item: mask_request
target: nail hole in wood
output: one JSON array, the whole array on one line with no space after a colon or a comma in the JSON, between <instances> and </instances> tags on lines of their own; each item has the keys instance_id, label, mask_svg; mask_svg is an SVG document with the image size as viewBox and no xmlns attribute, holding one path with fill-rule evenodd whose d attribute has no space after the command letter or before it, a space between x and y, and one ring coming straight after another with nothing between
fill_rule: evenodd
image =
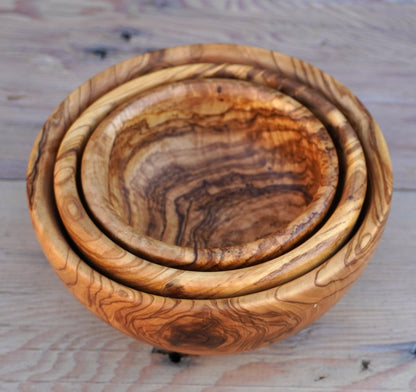
<instances>
[{"instance_id":1,"label":"nail hole in wood","mask_svg":"<svg viewBox=\"0 0 416 392\"><path fill-rule=\"evenodd\" d=\"M371 363L371 361L366 359L363 359L361 362L361 371L365 371L369 370L369 367Z\"/></svg>"},{"instance_id":2,"label":"nail hole in wood","mask_svg":"<svg viewBox=\"0 0 416 392\"><path fill-rule=\"evenodd\" d=\"M120 37L124 40L128 42L130 41L133 36L133 32L130 30L125 29L120 32Z\"/></svg>"},{"instance_id":3,"label":"nail hole in wood","mask_svg":"<svg viewBox=\"0 0 416 392\"><path fill-rule=\"evenodd\" d=\"M105 59L108 55L110 51L109 49L105 47L97 46L98 47L94 47L88 48L85 50L86 52L95 56L101 60Z\"/></svg>"}]
</instances>

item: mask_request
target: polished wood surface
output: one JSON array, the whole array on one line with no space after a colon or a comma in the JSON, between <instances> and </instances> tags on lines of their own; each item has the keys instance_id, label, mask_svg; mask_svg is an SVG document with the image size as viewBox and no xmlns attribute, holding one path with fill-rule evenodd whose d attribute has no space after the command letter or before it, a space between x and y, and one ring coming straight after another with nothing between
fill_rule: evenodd
<instances>
[{"instance_id":1,"label":"polished wood surface","mask_svg":"<svg viewBox=\"0 0 416 392\"><path fill-rule=\"evenodd\" d=\"M48 259L68 288L88 309L109 323L127 334L162 348L183 353L202 354L230 353L254 349L294 334L321 316L343 295L362 272L375 250L385 226L392 195L392 179L391 164L385 140L376 123L362 104L349 90L330 76L303 62L279 53L252 47L222 44L205 44L172 48L150 53L127 60L98 74L70 94L51 116L40 132L30 156L27 177L27 191L30 214L40 243ZM214 63L236 63L253 64L266 70L276 71L315 90L339 108L353 127L367 156L368 180L366 200L358 226L347 243L327 260L310 271L280 286L261 287L263 280L257 280L257 285L238 287L237 293L251 293L233 298L223 297L217 300L201 299L180 299L150 294L124 286L93 269L80 257L62 229L53 197L54 165L60 143L70 125L86 107L108 91L137 76L167 64L176 65L192 63L199 61L210 61ZM193 281L186 281L186 287L178 278L168 289L179 298ZM216 274L232 274L239 270L206 273L206 280L215 279ZM228 287L223 287L211 284L211 291L227 291ZM271 261L241 270L258 269ZM80 209L75 203L72 213L76 217ZM184 270L183 274L199 273ZM73 173L73 169L66 172L67 176Z\"/></svg>"},{"instance_id":2,"label":"polished wood surface","mask_svg":"<svg viewBox=\"0 0 416 392\"><path fill-rule=\"evenodd\" d=\"M169 265L191 261L190 268L204 270L217 268L222 269L249 265L284 253L312 233L319 223L324 219L334 197L338 182L338 163L336 150L325 128L309 111L291 98L275 90L246 82L227 79L190 80L161 87L136 98L107 117L93 132L84 150L81 168L82 189L87 205L104 231L135 253L159 262L166 259ZM180 245L181 258L177 256L171 245ZM157 239L155 247L147 246L151 239ZM72 136L79 138L79 131Z\"/></svg>"},{"instance_id":3,"label":"polished wood surface","mask_svg":"<svg viewBox=\"0 0 416 392\"><path fill-rule=\"evenodd\" d=\"M231 69L220 60L220 64L196 64L192 67L186 65L185 69L169 68L133 79L101 97L88 107L69 129L70 139L55 142L62 148L55 167L55 192L61 214L72 221L66 227L80 249L97 268L116 278L120 282L147 292L178 298L223 298L251 293L284 283L310 270L335 252L347 239L359 215L366 191L367 173L363 151L354 131L342 112L312 89L298 82L265 70L257 71L250 66L243 68L240 64ZM173 80L181 80L193 72L203 75L236 77L240 79L252 78L257 83L261 83L293 93L296 98L315 111L321 120L333 134L332 139L337 142L342 168L342 191L337 205L330 217L315 235L292 250L272 260L241 270L209 272L179 270L164 267L129 253L109 239L93 222L84 208L78 193L77 164L86 138L78 136L80 132L90 132L92 126L102 119L127 98L144 89ZM160 53L147 55L144 70L151 67L146 62L158 64ZM54 135L61 135L66 124L50 122ZM108 74L104 73L95 77L106 85L109 81ZM165 53L174 57L186 49L173 49ZM183 261L188 265L194 262L194 251ZM76 115L77 111L73 106L78 101L76 96L73 104L68 101L68 105ZM148 241L146 245L158 247L158 243ZM225 47L212 45L222 53ZM80 88L90 89L89 82ZM255 55L268 55L264 50ZM290 58L282 57L290 66ZM178 261L183 252L179 249ZM174 61L168 57L169 65Z\"/></svg>"},{"instance_id":4,"label":"polished wood surface","mask_svg":"<svg viewBox=\"0 0 416 392\"><path fill-rule=\"evenodd\" d=\"M415 385L414 334L415 302L407 301L414 293L414 203L414 165L415 141L412 129L414 69L411 59L414 54L414 5L406 2L321 3L317 2L241 2L237 5L218 3L212 7L205 2L156 8L151 5L144 7L123 3L97 2L88 11L86 2L71 2L67 8L50 6L50 1L12 1L3 3L1 18L3 33L0 38L3 48L1 90L4 98L1 102L1 192L4 201L0 207L3 224L1 228L2 292L0 300L2 318L0 343L1 353L0 390L82 390L86 391L231 390L297 391L301 390L412 391ZM356 92L377 119L388 141L395 169L395 195L388 225L375 256L356 284L330 312L299 334L263 349L225 357L185 357L180 364L170 364L166 355L151 351L151 347L123 336L92 316L64 290L40 251L27 216L23 182L27 157L37 131L56 104L80 83L107 66L133 55L147 46L162 47L198 41L230 40L230 33L235 41L268 47L303 58L328 71ZM121 38L121 30L140 26L141 36L136 30L123 33L130 41ZM84 48L100 46L102 51L84 52ZM97 53L107 52L106 58L100 58ZM390 272L394 263L394 280Z\"/></svg>"}]
</instances>

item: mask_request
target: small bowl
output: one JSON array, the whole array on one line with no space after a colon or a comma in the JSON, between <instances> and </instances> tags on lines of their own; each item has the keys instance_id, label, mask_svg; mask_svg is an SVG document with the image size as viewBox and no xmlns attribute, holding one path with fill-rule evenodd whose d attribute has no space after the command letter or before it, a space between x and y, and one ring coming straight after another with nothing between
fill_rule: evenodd
<instances>
[{"instance_id":1,"label":"small bowl","mask_svg":"<svg viewBox=\"0 0 416 392\"><path fill-rule=\"evenodd\" d=\"M251 68L245 69L223 65L214 71L212 64L200 64L190 67L173 67L142 76L113 90L98 99L80 115L68 130L62 142L56 159L54 184L57 206L66 228L77 247L91 264L100 271L126 285L151 293L177 298L224 298L247 294L266 289L285 283L299 276L320 264L335 252L348 238L357 220L364 200L367 181L365 158L357 136L342 114L333 107L329 112L328 105L324 105L321 120L326 121L338 142L338 152L342 166L342 187L332 213L318 232L295 248L278 257L247 268L212 272L181 270L160 265L135 255L113 241L97 227L87 213L77 186L79 180L77 175L84 145L95 128L111 111L139 92L170 82L195 77L224 75L230 78L242 78L258 76L255 82L260 84L281 82L285 84L283 79L277 75L270 77ZM319 112L318 102L322 101L322 97L304 86L297 92Z\"/></svg>"},{"instance_id":2,"label":"small bowl","mask_svg":"<svg viewBox=\"0 0 416 392\"><path fill-rule=\"evenodd\" d=\"M385 141L379 128L361 102L346 88L331 77L308 64L276 52L244 46L220 44L206 44L173 48L142 55L112 67L94 77L69 95L50 117L37 137L29 161L27 177L27 192L29 208L35 230L43 250L55 271L75 297L97 316L128 335L167 350L195 354L216 354L246 351L260 347L294 334L321 316L341 298L362 272L376 249L387 220L392 194L392 181L391 162ZM53 174L56 154L67 129L86 108L106 93L134 78L169 64L173 66L201 61L216 63L234 63L250 65L276 72L315 91L344 114L357 133L367 158L369 173L367 199L356 227L346 244L322 264L283 285L244 296L219 300L176 299L150 294L124 286L94 270L78 252L62 226L55 205L53 186Z\"/></svg>"},{"instance_id":3,"label":"small bowl","mask_svg":"<svg viewBox=\"0 0 416 392\"><path fill-rule=\"evenodd\" d=\"M96 221L107 235L134 254L164 265L200 270L227 269L249 265L280 255L293 247L312 233L325 217L334 197L338 181L338 161L335 147L325 128L304 106L276 90L257 84L229 79L192 79L178 83L167 84L139 95L117 109L98 125L86 144L81 165L82 190L88 207ZM69 131L65 138L87 138L78 128L72 135ZM65 202L65 197L59 192L58 205ZM58 161L59 167L65 164L64 159ZM72 225L71 217L66 224Z\"/></svg>"}]
</instances>

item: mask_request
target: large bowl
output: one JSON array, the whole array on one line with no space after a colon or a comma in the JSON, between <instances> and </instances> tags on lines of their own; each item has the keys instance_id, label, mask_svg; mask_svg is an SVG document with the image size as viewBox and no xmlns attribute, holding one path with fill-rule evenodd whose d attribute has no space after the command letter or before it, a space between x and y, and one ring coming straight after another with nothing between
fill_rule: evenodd
<instances>
[{"instance_id":1,"label":"large bowl","mask_svg":"<svg viewBox=\"0 0 416 392\"><path fill-rule=\"evenodd\" d=\"M343 295L364 269L377 246L387 219L392 193L392 179L391 164L386 144L378 127L366 109L351 92L330 76L299 60L268 50L234 45L206 44L174 48L145 54L116 65L94 77L75 91L56 109L40 132L30 156L27 179L28 203L34 227L42 247L52 266L71 292L92 312L125 333L159 347L185 353L213 354L245 351L266 345L295 333L322 315ZM366 201L359 220L347 243L327 260L308 272L279 286L238 297L213 300L205 299L177 299L150 294L122 285L93 269L79 254L62 225L55 204L53 186L53 171L57 150L66 131L81 113L102 95L133 78L160 68L197 62L228 63L251 65L278 73L286 78L296 81L315 91L341 112L356 131L367 158L368 180Z\"/></svg>"}]
</instances>

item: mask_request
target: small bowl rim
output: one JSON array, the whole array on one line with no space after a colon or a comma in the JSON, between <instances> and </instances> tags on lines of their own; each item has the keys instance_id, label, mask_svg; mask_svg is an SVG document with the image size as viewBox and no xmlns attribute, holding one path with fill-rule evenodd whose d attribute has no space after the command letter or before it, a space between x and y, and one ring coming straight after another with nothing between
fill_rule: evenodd
<instances>
[{"instance_id":1,"label":"small bowl rim","mask_svg":"<svg viewBox=\"0 0 416 392\"><path fill-rule=\"evenodd\" d=\"M112 240L135 255L165 266L195 270L221 270L245 267L278 256L291 249L309 237L324 220L334 198L338 183L338 158L336 149L331 138L323 124L305 107L290 97L274 89L260 85L255 85L243 80L217 78L201 79L185 79L178 83L165 84L145 91L131 98L109 113L103 121L98 124L90 135L86 137L86 128L82 128L82 136L87 139L81 161L78 165L81 187L78 192L84 196L86 209L91 212L92 218ZM282 110L281 114L305 120L302 128L311 144L318 145L315 161L320 168L321 177L319 186L316 190L313 199L302 213L291 222L273 233L255 240L235 245L218 248L194 248L170 244L141 233L120 218L110 201L109 178L110 157L118 136L121 132L119 125L138 117L143 109L141 101L153 97L152 106L160 107L153 100L172 92L181 91L184 87L192 89L200 85L205 87L214 83L222 84L222 95L235 85L258 90L260 95L265 95L263 99L275 97L275 102L266 106L271 106L276 110ZM71 137L71 127L65 135L61 148L66 137ZM78 141L81 129L75 128ZM73 148L74 144L70 142L67 144Z\"/></svg>"}]
</instances>

